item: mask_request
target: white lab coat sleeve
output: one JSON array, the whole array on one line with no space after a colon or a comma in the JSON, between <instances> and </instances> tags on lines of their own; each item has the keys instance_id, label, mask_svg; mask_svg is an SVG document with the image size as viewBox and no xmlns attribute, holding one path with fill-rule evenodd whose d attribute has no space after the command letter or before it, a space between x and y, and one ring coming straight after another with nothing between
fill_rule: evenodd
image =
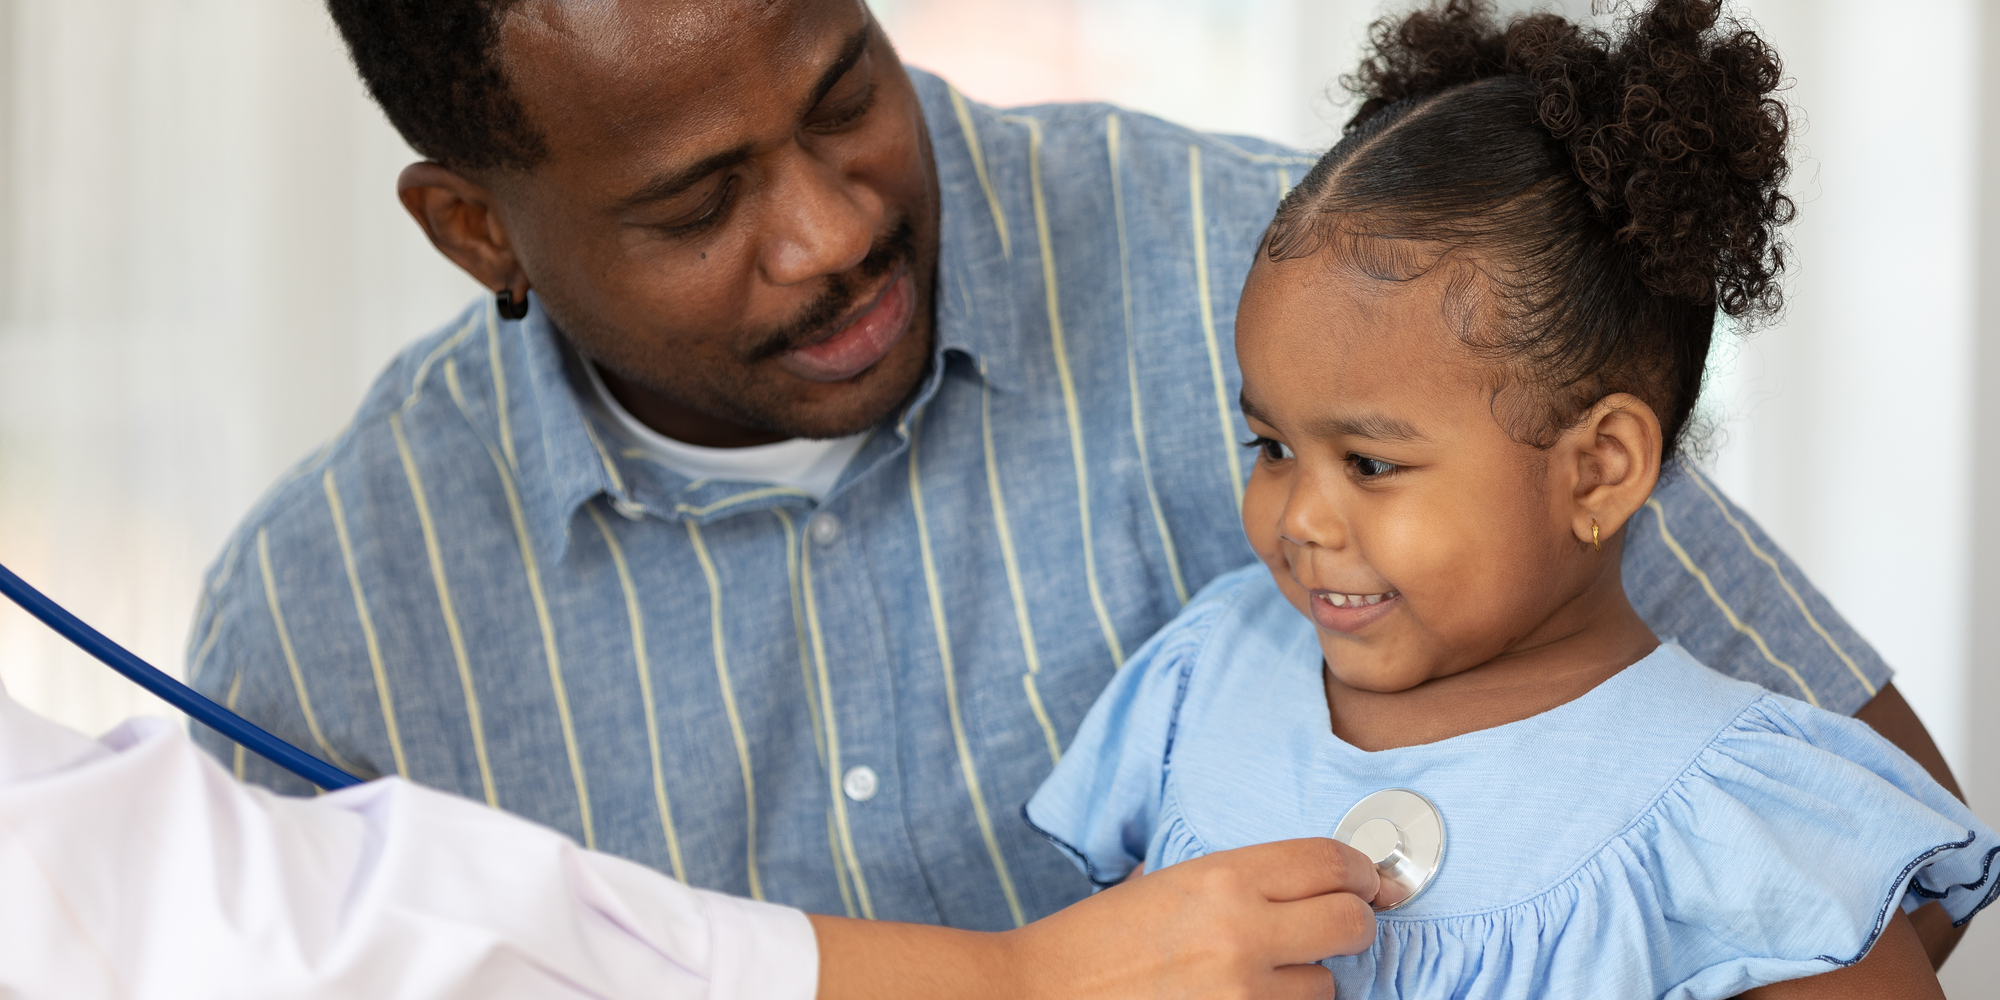
<instances>
[{"instance_id":1,"label":"white lab coat sleeve","mask_svg":"<svg viewBox=\"0 0 2000 1000\"><path fill-rule=\"evenodd\" d=\"M43 998L378 998L382 1000L532 998L807 1000L816 992L818 953L812 927L800 911L688 888L650 869L581 848L558 833L481 805L391 778L311 799L285 798L238 783L166 721L140 718L95 741L28 712L0 691L0 997Z\"/></svg>"}]
</instances>

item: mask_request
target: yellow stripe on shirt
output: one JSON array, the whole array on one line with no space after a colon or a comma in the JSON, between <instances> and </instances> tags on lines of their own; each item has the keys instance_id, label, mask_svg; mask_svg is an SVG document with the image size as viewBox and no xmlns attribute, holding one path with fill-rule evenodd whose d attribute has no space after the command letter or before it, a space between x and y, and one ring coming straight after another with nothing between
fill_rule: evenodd
<instances>
[{"instance_id":1,"label":"yellow stripe on shirt","mask_svg":"<svg viewBox=\"0 0 2000 1000\"><path fill-rule=\"evenodd\" d=\"M1683 470L1707 495L1728 523L1737 530L1745 545L1754 556L1767 565L1808 624L1847 667L1872 699L1879 691L1844 649L1816 619L1798 592L1786 578L1780 566L1774 558L1757 545L1745 526L1737 520L1719 495L1703 477L1690 466L1684 466Z\"/></svg>"},{"instance_id":2,"label":"yellow stripe on shirt","mask_svg":"<svg viewBox=\"0 0 2000 1000\"><path fill-rule=\"evenodd\" d=\"M746 801L746 865L751 898L763 900L757 857L757 810L753 769L745 730L739 713L727 659L721 589L717 570L706 546L700 528L692 519L683 521L707 582L710 598L712 656L739 763Z\"/></svg>"},{"instance_id":3,"label":"yellow stripe on shirt","mask_svg":"<svg viewBox=\"0 0 2000 1000\"><path fill-rule=\"evenodd\" d=\"M623 593L630 632L630 643L639 684L646 726L655 801L674 877L683 883L687 882L680 845L664 780L663 758L642 607L639 601L622 546L594 505L586 503L585 508L606 543Z\"/></svg>"},{"instance_id":4,"label":"yellow stripe on shirt","mask_svg":"<svg viewBox=\"0 0 2000 1000\"><path fill-rule=\"evenodd\" d=\"M920 450L919 438L914 429L909 444L909 485L918 533L921 562L925 578L954 742L976 821L986 845L1015 925L1025 925L1025 917L991 823L977 771L961 716L951 642L928 527L922 492L918 458Z\"/></svg>"},{"instance_id":5,"label":"yellow stripe on shirt","mask_svg":"<svg viewBox=\"0 0 2000 1000\"><path fill-rule=\"evenodd\" d=\"M245 780L246 759L246 748L240 743L235 743L233 749L233 774L237 781L241 782ZM235 712L244 674L239 670L233 677L225 699L225 708Z\"/></svg>"},{"instance_id":6,"label":"yellow stripe on shirt","mask_svg":"<svg viewBox=\"0 0 2000 1000\"><path fill-rule=\"evenodd\" d=\"M377 635L361 581L346 520L344 509L332 468L323 471L322 484L334 525L359 623L362 630L388 738L398 775L408 778L408 770L391 692Z\"/></svg>"},{"instance_id":7,"label":"yellow stripe on shirt","mask_svg":"<svg viewBox=\"0 0 2000 1000\"><path fill-rule=\"evenodd\" d=\"M824 727L817 691L814 681L802 599L799 550L803 539L792 517L783 507L771 508L784 530L789 595L792 610L804 692L818 759L823 770L828 766ZM829 802L825 815L829 851L846 915L852 917L857 915L853 895L849 887L846 867L841 857L833 808Z\"/></svg>"},{"instance_id":8,"label":"yellow stripe on shirt","mask_svg":"<svg viewBox=\"0 0 2000 1000\"><path fill-rule=\"evenodd\" d=\"M499 477L508 504L526 581L543 641L543 648L553 696L577 799L585 848L595 849L594 824L587 782L571 712L553 623L544 592L531 537L512 474L503 457L489 445L486 449ZM444 370L449 391L468 422L473 420L462 391L454 359L446 359Z\"/></svg>"},{"instance_id":9,"label":"yellow stripe on shirt","mask_svg":"<svg viewBox=\"0 0 2000 1000\"><path fill-rule=\"evenodd\" d=\"M1124 327L1127 351L1128 390L1131 397L1130 406L1134 438L1150 509L1158 535L1162 543L1171 581L1180 604L1185 605L1190 598L1182 573L1176 547L1159 499L1151 469L1138 369L1129 262L1129 245L1122 189L1121 136L1121 120L1117 114L1107 115L1107 151L1120 256Z\"/></svg>"},{"instance_id":10,"label":"yellow stripe on shirt","mask_svg":"<svg viewBox=\"0 0 2000 1000\"><path fill-rule=\"evenodd\" d=\"M946 85L968 149L975 173L989 206L1005 258L1011 259L1011 239L1003 208L992 183L986 165L981 144L966 101L960 92Z\"/></svg>"},{"instance_id":11,"label":"yellow stripe on shirt","mask_svg":"<svg viewBox=\"0 0 2000 1000\"><path fill-rule=\"evenodd\" d=\"M1713 603L1724 615L1729 624L1738 632L1749 638L1768 662L1779 668L1791 678L1812 705L1819 708L1819 703L1814 693L1801 675L1792 666L1776 657L1759 632L1741 619L1723 598L1706 572L1698 567L1686 550L1670 532L1664 508L1657 499L1649 499L1645 505L1655 513L1661 538L1687 571L1697 579Z\"/></svg>"},{"instance_id":12,"label":"yellow stripe on shirt","mask_svg":"<svg viewBox=\"0 0 2000 1000\"><path fill-rule=\"evenodd\" d=\"M1060 742L1043 705L1037 682L1041 666L1023 580L1020 572L998 468L991 416L991 384L982 387L982 435L989 492L994 521L1027 669L1021 678L1032 713L1043 731L1053 763L1059 762L1061 753Z\"/></svg>"},{"instance_id":13,"label":"yellow stripe on shirt","mask_svg":"<svg viewBox=\"0 0 2000 1000\"><path fill-rule=\"evenodd\" d=\"M509 405L508 385L504 372L502 353L498 335L497 299L488 296L486 314L488 351L494 394L495 415L503 452L510 468L518 470L519 466L516 455L511 427L511 415Z\"/></svg>"},{"instance_id":14,"label":"yellow stripe on shirt","mask_svg":"<svg viewBox=\"0 0 2000 1000\"><path fill-rule=\"evenodd\" d=\"M355 773L359 770L342 758L332 747L326 738L314 713L279 599L269 552L267 529L260 528L257 536L258 554L268 606L293 683L297 701L314 741L330 762L344 770Z\"/></svg>"},{"instance_id":15,"label":"yellow stripe on shirt","mask_svg":"<svg viewBox=\"0 0 2000 1000\"><path fill-rule=\"evenodd\" d=\"M1228 469L1235 498L1240 508L1244 489L1244 481L1235 426L1232 419L1225 374L1215 322L1207 255L1202 161L1200 147L1190 143L1188 148L1193 248L1197 290L1203 333L1209 359Z\"/></svg>"},{"instance_id":16,"label":"yellow stripe on shirt","mask_svg":"<svg viewBox=\"0 0 2000 1000\"><path fill-rule=\"evenodd\" d=\"M451 594L438 535L421 476L403 428L400 413L391 412L389 423L418 516L440 609L458 672L476 761L486 804L499 808L496 785L485 738L482 715L463 634Z\"/></svg>"},{"instance_id":17,"label":"yellow stripe on shirt","mask_svg":"<svg viewBox=\"0 0 2000 1000\"><path fill-rule=\"evenodd\" d=\"M1055 257L1041 172L1042 124L1035 118L1009 115L1006 120L1022 123L1029 131L1029 145L1031 193L1043 273L1051 345L1063 398L1077 488L1079 515L1087 590L1114 667L1124 662L1122 645L1106 607L1098 580L1092 524L1088 470L1079 404L1068 356L1060 303Z\"/></svg>"},{"instance_id":18,"label":"yellow stripe on shirt","mask_svg":"<svg viewBox=\"0 0 2000 1000\"><path fill-rule=\"evenodd\" d=\"M801 553L801 580L808 628L824 717L831 801L843 854L861 914L866 919L874 919L874 913L864 874L859 861L846 811L846 799L840 786L843 769L835 702L832 693L823 632L819 620L813 586L811 547L804 546Z\"/></svg>"}]
</instances>

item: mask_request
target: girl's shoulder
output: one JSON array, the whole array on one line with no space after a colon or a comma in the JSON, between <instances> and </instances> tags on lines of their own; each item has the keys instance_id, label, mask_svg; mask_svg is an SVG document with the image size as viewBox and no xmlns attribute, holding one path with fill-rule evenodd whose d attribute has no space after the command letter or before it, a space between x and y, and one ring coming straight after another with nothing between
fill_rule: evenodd
<instances>
[{"instance_id":1,"label":"girl's shoulder","mask_svg":"<svg viewBox=\"0 0 2000 1000\"><path fill-rule=\"evenodd\" d=\"M1154 833L1179 821L1179 806L1165 795L1167 774L1181 738L1201 731L1206 739L1233 732L1269 730L1262 705L1318 701L1313 627L1285 601L1262 564L1254 564L1212 580L1169 622L1120 667L1071 738L1053 772L1022 811L1028 822L1066 852L1099 885L1113 884L1154 853L1147 843ZM1264 752L1239 762L1247 772L1277 776L1289 769ZM1236 696L1228 701L1250 715L1236 718L1217 716L1215 693L1226 690ZM1231 679L1244 663L1265 665L1266 670ZM1182 720L1184 708L1202 716L1191 725ZM1291 662L1300 669L1269 670L1270 665ZM1236 741L1246 751L1254 744Z\"/></svg>"}]
</instances>

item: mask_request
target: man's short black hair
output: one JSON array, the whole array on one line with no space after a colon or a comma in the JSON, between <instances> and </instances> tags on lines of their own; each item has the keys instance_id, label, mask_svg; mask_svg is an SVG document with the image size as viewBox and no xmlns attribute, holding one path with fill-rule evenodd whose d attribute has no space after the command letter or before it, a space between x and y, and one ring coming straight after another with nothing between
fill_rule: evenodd
<instances>
[{"instance_id":1,"label":"man's short black hair","mask_svg":"<svg viewBox=\"0 0 2000 1000\"><path fill-rule=\"evenodd\" d=\"M506 11L520 0L327 0L328 9L344 38L355 66L373 97L406 141L421 154L454 169L529 168L547 151L542 136L528 121L497 58L500 23Z\"/></svg>"}]
</instances>

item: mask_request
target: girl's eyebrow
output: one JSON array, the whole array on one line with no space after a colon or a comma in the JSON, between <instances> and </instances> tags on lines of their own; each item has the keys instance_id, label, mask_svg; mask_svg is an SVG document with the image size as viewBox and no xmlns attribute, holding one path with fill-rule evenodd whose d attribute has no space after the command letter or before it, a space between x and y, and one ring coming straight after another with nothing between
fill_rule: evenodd
<instances>
[{"instance_id":1,"label":"girl's eyebrow","mask_svg":"<svg viewBox=\"0 0 2000 1000\"><path fill-rule=\"evenodd\" d=\"M1431 440L1413 425L1401 419L1380 414L1362 414L1360 415L1335 417L1313 423L1312 430L1324 436L1338 436L1361 437L1382 441L1426 442Z\"/></svg>"},{"instance_id":2,"label":"girl's eyebrow","mask_svg":"<svg viewBox=\"0 0 2000 1000\"><path fill-rule=\"evenodd\" d=\"M1316 437L1359 437L1382 441L1429 442L1429 437L1405 420L1377 413L1328 417L1311 423L1308 428ZM1239 394L1239 408L1246 418L1275 425L1244 392Z\"/></svg>"}]
</instances>

